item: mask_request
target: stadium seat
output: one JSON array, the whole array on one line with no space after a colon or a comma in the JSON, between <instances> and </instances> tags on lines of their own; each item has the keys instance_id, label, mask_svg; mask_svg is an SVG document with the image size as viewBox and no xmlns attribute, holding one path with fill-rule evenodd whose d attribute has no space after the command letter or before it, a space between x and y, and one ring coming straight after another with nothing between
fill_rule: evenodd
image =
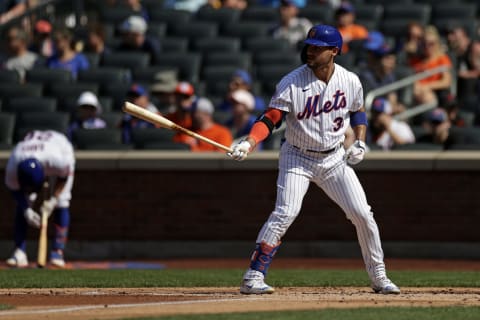
<instances>
[{"instance_id":1,"label":"stadium seat","mask_svg":"<svg viewBox=\"0 0 480 320\"><path fill-rule=\"evenodd\" d=\"M120 129L115 129L108 128L104 129L79 129L73 132L72 138L74 146L78 149L85 150L126 150L131 149L131 146L122 143L122 135Z\"/></svg>"},{"instance_id":2,"label":"stadium seat","mask_svg":"<svg viewBox=\"0 0 480 320\"><path fill-rule=\"evenodd\" d=\"M55 98L47 97L18 97L10 99L3 109L5 111L14 113L18 114L18 113L38 111L39 112L53 112L57 110L57 102Z\"/></svg>"},{"instance_id":3,"label":"stadium seat","mask_svg":"<svg viewBox=\"0 0 480 320\"><path fill-rule=\"evenodd\" d=\"M377 27L379 25L382 19L383 13L383 6L379 4L371 4L363 3L365 4L361 4L355 5L355 12L356 22L362 25L364 21L370 21L374 23Z\"/></svg>"},{"instance_id":4,"label":"stadium seat","mask_svg":"<svg viewBox=\"0 0 480 320\"><path fill-rule=\"evenodd\" d=\"M234 73L238 68L234 66L227 66L223 65L225 66L213 66L205 67L203 71L202 78L204 80L207 82L226 82L230 81L231 78Z\"/></svg>"},{"instance_id":5,"label":"stadium seat","mask_svg":"<svg viewBox=\"0 0 480 320\"><path fill-rule=\"evenodd\" d=\"M106 96L111 97L113 101L112 111L120 111L122 108L126 99L126 95L131 85L130 83L113 83L109 84L106 84L101 87L100 96Z\"/></svg>"},{"instance_id":6,"label":"stadium seat","mask_svg":"<svg viewBox=\"0 0 480 320\"><path fill-rule=\"evenodd\" d=\"M102 22L117 25L124 21L127 18L132 15L138 15L138 13L131 9L127 7L121 6L115 7L107 6L103 6L100 11L100 19Z\"/></svg>"},{"instance_id":7,"label":"stadium seat","mask_svg":"<svg viewBox=\"0 0 480 320\"><path fill-rule=\"evenodd\" d=\"M333 24L334 12L332 8L328 5L309 5L300 9L298 15L305 18L309 19L313 24Z\"/></svg>"},{"instance_id":8,"label":"stadium seat","mask_svg":"<svg viewBox=\"0 0 480 320\"><path fill-rule=\"evenodd\" d=\"M238 37L242 39L242 43L249 39L257 37L261 37L268 38L269 31L272 25L267 22L255 22L245 21L247 22L242 22L231 24L225 27L223 35L233 37Z\"/></svg>"},{"instance_id":9,"label":"stadium seat","mask_svg":"<svg viewBox=\"0 0 480 320\"><path fill-rule=\"evenodd\" d=\"M163 22L152 22L148 23L148 26L146 34L151 37L158 39L165 37L167 34L167 23Z\"/></svg>"},{"instance_id":10,"label":"stadium seat","mask_svg":"<svg viewBox=\"0 0 480 320\"><path fill-rule=\"evenodd\" d=\"M0 83L0 96L2 100L6 100L11 98L20 97L41 97L43 93L43 85L39 83L27 83L23 84L5 83Z\"/></svg>"},{"instance_id":11,"label":"stadium seat","mask_svg":"<svg viewBox=\"0 0 480 320\"><path fill-rule=\"evenodd\" d=\"M280 21L280 17L279 10L275 8L267 6L249 6L245 9L244 9L241 15L241 21L265 22L268 22L272 24L278 23Z\"/></svg>"},{"instance_id":12,"label":"stadium seat","mask_svg":"<svg viewBox=\"0 0 480 320\"><path fill-rule=\"evenodd\" d=\"M14 70L10 70L5 69L1 70L0 71L0 83L20 83L20 77L18 72Z\"/></svg>"},{"instance_id":13,"label":"stadium seat","mask_svg":"<svg viewBox=\"0 0 480 320\"><path fill-rule=\"evenodd\" d=\"M197 53L175 53L162 53L158 55L155 65L158 66L169 67L173 67L178 68L179 72L179 79L192 82L195 82L199 80L199 75L201 64L201 54Z\"/></svg>"},{"instance_id":14,"label":"stadium seat","mask_svg":"<svg viewBox=\"0 0 480 320\"><path fill-rule=\"evenodd\" d=\"M282 77L283 77L293 70L295 68L299 66L293 65L294 66L281 64L279 65L271 65L261 66L257 66L257 78L261 81L276 81L276 82L280 81Z\"/></svg>"},{"instance_id":15,"label":"stadium seat","mask_svg":"<svg viewBox=\"0 0 480 320\"><path fill-rule=\"evenodd\" d=\"M120 125L123 117L123 113L121 112L115 111L112 111L108 112L103 112L98 116L105 121L107 128L119 128Z\"/></svg>"},{"instance_id":16,"label":"stadium seat","mask_svg":"<svg viewBox=\"0 0 480 320\"><path fill-rule=\"evenodd\" d=\"M3 150L12 148L14 130L15 126L15 116L14 114L6 113L0 113L0 149Z\"/></svg>"},{"instance_id":17,"label":"stadium seat","mask_svg":"<svg viewBox=\"0 0 480 320\"><path fill-rule=\"evenodd\" d=\"M339 55L335 57L335 62L340 65L348 69L350 69L355 66L356 56L353 50L346 53Z\"/></svg>"},{"instance_id":18,"label":"stadium seat","mask_svg":"<svg viewBox=\"0 0 480 320\"><path fill-rule=\"evenodd\" d=\"M239 20L241 11L235 9L229 8L225 8L213 9L206 7L199 9L194 16L194 19L198 21L209 21L214 22L218 24L220 29L223 29L226 24L235 23Z\"/></svg>"},{"instance_id":19,"label":"stadium seat","mask_svg":"<svg viewBox=\"0 0 480 320\"><path fill-rule=\"evenodd\" d=\"M256 54L260 52L268 52L272 53L273 52L292 51L289 42L283 39L276 39L269 37L255 37L253 38L247 39L243 42L243 46L245 50Z\"/></svg>"},{"instance_id":20,"label":"stadium seat","mask_svg":"<svg viewBox=\"0 0 480 320\"><path fill-rule=\"evenodd\" d=\"M104 85L114 83L131 83L131 73L127 68L106 66L100 68L80 71L78 77L78 83L95 83L100 85Z\"/></svg>"},{"instance_id":21,"label":"stadium seat","mask_svg":"<svg viewBox=\"0 0 480 320\"><path fill-rule=\"evenodd\" d=\"M133 82L146 83L154 83L155 81L155 77L157 73L164 71L174 72L178 77L178 69L173 67L155 66L148 66L150 67L142 68L136 68L132 70L132 72Z\"/></svg>"},{"instance_id":22,"label":"stadium seat","mask_svg":"<svg viewBox=\"0 0 480 320\"><path fill-rule=\"evenodd\" d=\"M191 19L191 13L187 11L170 9L166 9L161 7L156 7L149 11L150 17L151 22L158 22L167 24L167 34L171 35L173 28L177 25L184 25L188 23Z\"/></svg>"},{"instance_id":23,"label":"stadium seat","mask_svg":"<svg viewBox=\"0 0 480 320\"><path fill-rule=\"evenodd\" d=\"M178 37L187 37L191 41L195 39L202 38L213 38L217 36L219 27L216 23L212 22L198 21L191 22L184 24L177 24L174 28L172 35Z\"/></svg>"},{"instance_id":24,"label":"stadium seat","mask_svg":"<svg viewBox=\"0 0 480 320\"><path fill-rule=\"evenodd\" d=\"M89 63L90 69L92 69L96 68L100 65L101 59L100 55L96 53L88 52L83 52Z\"/></svg>"},{"instance_id":25,"label":"stadium seat","mask_svg":"<svg viewBox=\"0 0 480 320\"><path fill-rule=\"evenodd\" d=\"M235 67L239 69L250 70L252 65L252 55L248 52L223 53L219 52L215 52L204 56L204 60L203 67L218 66L231 66Z\"/></svg>"},{"instance_id":26,"label":"stadium seat","mask_svg":"<svg viewBox=\"0 0 480 320\"><path fill-rule=\"evenodd\" d=\"M27 132L34 130L54 130L59 132L66 133L70 117L68 113L62 112L51 112L47 113L43 112L24 112L17 117L16 127L15 132L15 141L19 141L24 137Z\"/></svg>"},{"instance_id":27,"label":"stadium seat","mask_svg":"<svg viewBox=\"0 0 480 320\"><path fill-rule=\"evenodd\" d=\"M27 71L26 74L26 79L27 83L39 83L44 85L46 90L48 90L48 88L51 84L60 83L68 83L73 82L73 77L71 72L67 70L61 69L38 68L34 68Z\"/></svg>"},{"instance_id":28,"label":"stadium seat","mask_svg":"<svg viewBox=\"0 0 480 320\"><path fill-rule=\"evenodd\" d=\"M81 82L79 83L62 83L52 84L49 88L48 93L47 91L47 96L54 97L58 99L63 99L73 97L77 97L85 91L90 91L98 95L99 91L99 84L95 83L88 82ZM60 101L57 102L60 104Z\"/></svg>"},{"instance_id":29,"label":"stadium seat","mask_svg":"<svg viewBox=\"0 0 480 320\"><path fill-rule=\"evenodd\" d=\"M392 1L390 0L365 0L364 2L368 4L376 4L383 5L383 6L392 4ZM417 0L398 0L394 2L396 4L404 6L407 6L415 2L416 4Z\"/></svg>"},{"instance_id":30,"label":"stadium seat","mask_svg":"<svg viewBox=\"0 0 480 320\"><path fill-rule=\"evenodd\" d=\"M161 128L160 129L154 128L145 128L143 129L136 129L132 130L132 142L135 149L144 149L149 146L153 145L157 143L166 142L173 142L173 137L176 133L174 131Z\"/></svg>"},{"instance_id":31,"label":"stadium seat","mask_svg":"<svg viewBox=\"0 0 480 320\"><path fill-rule=\"evenodd\" d=\"M439 4L435 4L432 8L432 14L431 16L433 22L440 19L455 19L459 20L464 19L475 19L477 12L477 5L472 3L459 3L451 2L449 3Z\"/></svg>"},{"instance_id":32,"label":"stadium seat","mask_svg":"<svg viewBox=\"0 0 480 320\"><path fill-rule=\"evenodd\" d=\"M433 19L432 24L443 34L448 30L446 29L452 26L452 25L459 26L463 27L467 33L471 38L476 38L476 35L479 24L476 18L456 18L458 19L450 18L440 18L438 19Z\"/></svg>"},{"instance_id":33,"label":"stadium seat","mask_svg":"<svg viewBox=\"0 0 480 320\"><path fill-rule=\"evenodd\" d=\"M403 5L396 2L384 6L384 13L383 22L394 21L402 20L410 22L415 21L423 25L427 25L430 21L431 9L431 5L419 4L415 4Z\"/></svg>"},{"instance_id":34,"label":"stadium seat","mask_svg":"<svg viewBox=\"0 0 480 320\"><path fill-rule=\"evenodd\" d=\"M150 65L150 55L145 52L128 52L116 51L104 56L102 63L102 68L105 67L120 68L124 68L132 70L139 67L146 67ZM97 72L96 70L92 72Z\"/></svg>"},{"instance_id":35,"label":"stadium seat","mask_svg":"<svg viewBox=\"0 0 480 320\"><path fill-rule=\"evenodd\" d=\"M165 53L185 53L188 51L189 45L189 39L186 37L165 37L160 39L160 43L162 52Z\"/></svg>"},{"instance_id":36,"label":"stadium seat","mask_svg":"<svg viewBox=\"0 0 480 320\"><path fill-rule=\"evenodd\" d=\"M71 96L73 97L69 97L62 99L61 103L58 107L58 111L73 113L74 113L77 106L77 101L79 97L77 96ZM98 99L100 104L102 108L102 113L104 112L108 112L112 111L113 105L113 98L109 96L99 96Z\"/></svg>"},{"instance_id":37,"label":"stadium seat","mask_svg":"<svg viewBox=\"0 0 480 320\"><path fill-rule=\"evenodd\" d=\"M241 42L239 38L229 37L217 37L215 38L204 38L194 39L192 43L192 50L204 53L210 54L219 52L222 53L231 53L238 52L241 46Z\"/></svg>"},{"instance_id":38,"label":"stadium seat","mask_svg":"<svg viewBox=\"0 0 480 320\"><path fill-rule=\"evenodd\" d=\"M256 65L266 65L273 64L280 65L278 64L295 65L301 65L301 61L299 53L287 51L283 52L284 51L276 52L260 51L255 54L253 60Z\"/></svg>"}]
</instances>

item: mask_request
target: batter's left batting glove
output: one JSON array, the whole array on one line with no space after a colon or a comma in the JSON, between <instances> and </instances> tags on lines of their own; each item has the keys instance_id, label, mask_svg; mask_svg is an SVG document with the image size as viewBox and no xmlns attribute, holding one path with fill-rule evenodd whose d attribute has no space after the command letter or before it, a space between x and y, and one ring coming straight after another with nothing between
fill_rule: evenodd
<instances>
[{"instance_id":1,"label":"batter's left batting glove","mask_svg":"<svg viewBox=\"0 0 480 320\"><path fill-rule=\"evenodd\" d=\"M50 216L57 205L58 203L58 201L56 197L52 196L50 199L46 200L43 201L41 208L41 212L46 212L48 217L50 217Z\"/></svg>"},{"instance_id":2,"label":"batter's left batting glove","mask_svg":"<svg viewBox=\"0 0 480 320\"><path fill-rule=\"evenodd\" d=\"M245 160L252 147L250 143L248 141L244 140L236 144L232 147L232 151L231 153L227 153L230 157L234 159L234 160L241 161Z\"/></svg>"},{"instance_id":3,"label":"batter's left batting glove","mask_svg":"<svg viewBox=\"0 0 480 320\"><path fill-rule=\"evenodd\" d=\"M356 140L346 151L345 156L347 163L351 165L355 165L361 162L364 158L364 157L366 150L366 146L365 142L360 140Z\"/></svg>"}]
</instances>

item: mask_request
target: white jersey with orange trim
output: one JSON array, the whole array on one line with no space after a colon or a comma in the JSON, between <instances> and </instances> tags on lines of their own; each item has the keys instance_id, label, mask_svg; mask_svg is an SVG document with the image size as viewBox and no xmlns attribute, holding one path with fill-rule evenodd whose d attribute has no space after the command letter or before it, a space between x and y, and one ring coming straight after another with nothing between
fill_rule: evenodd
<instances>
[{"instance_id":1,"label":"white jersey with orange trim","mask_svg":"<svg viewBox=\"0 0 480 320\"><path fill-rule=\"evenodd\" d=\"M270 101L270 107L275 108L288 113L286 117L287 128L285 135L286 139L291 145L301 148L318 151L331 149L343 142L346 130L350 123L349 113L358 111L363 105L363 90L358 76L335 63L334 71L328 83L319 80L308 66L304 65L294 70L283 78L277 86L276 92Z\"/></svg>"}]
</instances>

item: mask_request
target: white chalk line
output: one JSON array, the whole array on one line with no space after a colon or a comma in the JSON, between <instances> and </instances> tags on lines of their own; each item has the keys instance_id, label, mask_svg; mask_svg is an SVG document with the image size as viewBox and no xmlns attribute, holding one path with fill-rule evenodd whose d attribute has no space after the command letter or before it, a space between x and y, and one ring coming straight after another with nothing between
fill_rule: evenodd
<instances>
[{"instance_id":1,"label":"white chalk line","mask_svg":"<svg viewBox=\"0 0 480 320\"><path fill-rule=\"evenodd\" d=\"M265 297L247 297L243 298L217 299L194 300L186 301L155 302L145 303L114 304L90 305L80 306L49 309L22 310L18 310L0 311L0 318L4 316L11 316L37 314L46 314L61 313L90 310L101 309L129 308L142 307L147 307L169 305L199 304L216 303L224 302L241 301L252 301L265 300Z\"/></svg>"}]
</instances>

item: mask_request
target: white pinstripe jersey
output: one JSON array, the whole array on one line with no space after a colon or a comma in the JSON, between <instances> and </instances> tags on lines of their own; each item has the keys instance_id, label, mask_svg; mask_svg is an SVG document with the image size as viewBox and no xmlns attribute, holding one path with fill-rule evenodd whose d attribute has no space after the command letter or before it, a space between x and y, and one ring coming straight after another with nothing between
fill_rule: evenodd
<instances>
[{"instance_id":1,"label":"white pinstripe jersey","mask_svg":"<svg viewBox=\"0 0 480 320\"><path fill-rule=\"evenodd\" d=\"M6 170L5 183L10 190L19 190L19 184L17 174L17 165L23 160L34 157L42 163L44 170L46 176L50 176L67 177L73 174L75 164L74 151L71 144L63 134L53 131L34 131L30 133L20 142L16 146L13 150L7 164Z\"/></svg>"},{"instance_id":2,"label":"white pinstripe jersey","mask_svg":"<svg viewBox=\"0 0 480 320\"><path fill-rule=\"evenodd\" d=\"M328 84L318 79L307 65L303 65L289 73L278 83L275 93L270 102L270 107L287 112L286 121L287 127L285 135L286 139L290 144L302 148L314 150L329 150L344 140L344 134L350 122L350 112L358 111L363 105L363 89L358 76L335 63L334 71Z\"/></svg>"}]
</instances>

